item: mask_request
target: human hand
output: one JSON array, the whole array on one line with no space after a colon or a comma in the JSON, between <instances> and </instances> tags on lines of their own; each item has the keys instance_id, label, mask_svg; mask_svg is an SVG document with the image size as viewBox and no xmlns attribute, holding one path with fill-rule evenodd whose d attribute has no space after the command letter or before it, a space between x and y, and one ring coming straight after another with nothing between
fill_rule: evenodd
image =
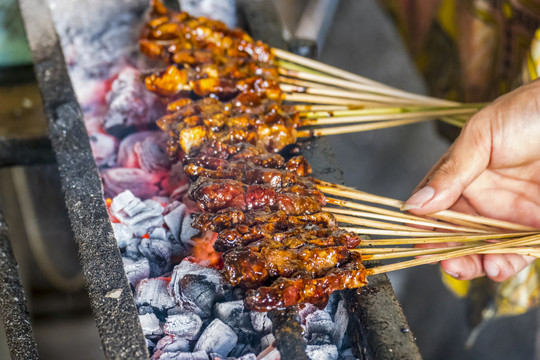
<instances>
[{"instance_id":1,"label":"human hand","mask_svg":"<svg viewBox=\"0 0 540 360\"><path fill-rule=\"evenodd\" d=\"M467 122L460 135L448 151L434 166L420 183L416 191L405 204L403 209L418 215L424 215L450 208L457 211L476 214L497 219L504 220L540 228L540 81L535 81L499 98L476 114ZM464 280L486 275L496 281L504 281L521 270L534 260L533 257L510 254L475 255L442 261L441 266L451 276Z\"/></svg>"}]
</instances>

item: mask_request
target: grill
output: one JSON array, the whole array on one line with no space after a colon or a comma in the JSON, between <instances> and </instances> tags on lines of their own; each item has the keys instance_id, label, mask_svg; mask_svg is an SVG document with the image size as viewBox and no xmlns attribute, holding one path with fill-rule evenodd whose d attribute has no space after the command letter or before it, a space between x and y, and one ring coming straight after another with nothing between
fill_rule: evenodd
<instances>
[{"instance_id":1,"label":"grill","mask_svg":"<svg viewBox=\"0 0 540 360\"><path fill-rule=\"evenodd\" d=\"M93 158L81 111L70 81L56 28L61 28L66 32L81 31L87 33L87 38L98 39L103 28L125 20L128 13L140 19L146 7L146 2L117 1L112 4L106 1L55 1L51 16L46 2L35 0L20 0L19 2L34 60L34 68L41 92L45 114L48 120L49 139L18 140L0 141L0 166L23 165L56 161L60 176L65 203L76 243L89 297L106 358L148 359L147 346L139 321L138 315L106 209L100 177ZM416 359L420 356L412 335L386 275L378 275L370 278L370 286L354 291L347 291L345 297L350 319L348 333L353 346L361 359ZM8 338L17 339L9 343L12 358L37 358L37 351L32 335L24 299L4 220L0 213L0 241L3 259L1 263L2 297L0 304ZM260 0L238 1L238 6L249 32L255 37L277 47L285 47L278 16L271 2ZM270 315L274 324L274 335L282 359L308 359L296 308L290 308L282 311L273 311ZM328 143L323 138L304 144L303 154L313 167L315 177L336 183L343 183L342 173L338 168Z\"/></svg>"}]
</instances>

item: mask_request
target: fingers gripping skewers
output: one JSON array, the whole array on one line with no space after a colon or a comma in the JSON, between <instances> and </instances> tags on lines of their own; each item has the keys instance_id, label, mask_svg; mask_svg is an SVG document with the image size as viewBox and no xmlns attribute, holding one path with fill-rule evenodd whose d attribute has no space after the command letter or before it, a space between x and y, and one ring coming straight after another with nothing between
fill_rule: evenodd
<instances>
[{"instance_id":1,"label":"fingers gripping skewers","mask_svg":"<svg viewBox=\"0 0 540 360\"><path fill-rule=\"evenodd\" d=\"M423 218L388 209L402 206L401 202L310 179L311 167L301 155L286 159L278 153L299 138L396 126L445 116L453 119L473 114L482 104L465 105L411 94L275 49L252 39L241 30L229 29L219 22L169 11L158 1L154 1L151 16L142 33L140 44L142 52L165 63L165 69L148 74L144 79L147 89L159 95L167 105L167 114L158 121L158 126L169 134L168 151L171 158L182 159L186 175L192 180L188 194L201 211L194 215L192 226L202 232L214 232L214 249L222 254L224 276L230 283L248 289L246 303L249 308L262 311L308 302L323 305L332 291L366 285L369 274L389 271L471 253L504 251L537 255L538 233L521 226L447 212ZM413 257L426 257L366 270L361 260ZM460 247L436 249L411 249L402 246L448 241L463 243ZM373 241L359 234L379 234L390 238ZM312 105L290 105L291 100ZM491 245L485 241L501 241Z\"/></svg>"}]
</instances>

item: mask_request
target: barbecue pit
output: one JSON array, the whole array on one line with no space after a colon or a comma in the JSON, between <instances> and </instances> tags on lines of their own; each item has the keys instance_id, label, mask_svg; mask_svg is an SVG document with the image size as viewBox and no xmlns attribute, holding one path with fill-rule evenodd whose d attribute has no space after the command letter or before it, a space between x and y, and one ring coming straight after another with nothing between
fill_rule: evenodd
<instances>
[{"instance_id":1,"label":"barbecue pit","mask_svg":"<svg viewBox=\"0 0 540 360\"><path fill-rule=\"evenodd\" d=\"M97 168L91 153L88 137L82 121L82 113L73 92L56 32L58 28L61 37L80 32L85 34L85 39L98 39L105 27L124 25L130 16L139 21L147 3L118 2L111 6L105 2L72 4L56 1L52 10L54 21L43 15L48 13L46 6L35 1L20 0L20 3L34 57L36 73L42 93L45 111L48 118L52 149L59 167L64 195L88 289L106 358L146 358L146 348L135 306L106 210ZM396 358L396 353L405 358L419 358L418 352L408 328L385 274L370 279L370 287L346 293L348 313L350 318L349 335L360 356L365 358L382 359ZM278 47L286 46L281 39L277 14L263 1L245 1L238 4L247 21L247 27L253 36ZM283 359L305 359L305 345L302 338L295 308L274 313L274 335ZM341 173L335 165L331 151L324 139L318 139L303 149L303 154L314 167L314 174L321 179L338 183L342 182Z\"/></svg>"}]
</instances>

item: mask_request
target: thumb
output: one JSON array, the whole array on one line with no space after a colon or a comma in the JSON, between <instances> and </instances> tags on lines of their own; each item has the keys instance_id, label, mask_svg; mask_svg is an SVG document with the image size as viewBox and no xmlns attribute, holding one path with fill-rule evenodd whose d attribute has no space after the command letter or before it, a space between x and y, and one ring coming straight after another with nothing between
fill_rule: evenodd
<instances>
[{"instance_id":1,"label":"thumb","mask_svg":"<svg viewBox=\"0 0 540 360\"><path fill-rule=\"evenodd\" d=\"M432 168L421 183L420 187L406 202L402 208L418 215L430 214L447 209L455 203L468 185L474 181L487 167L490 161L491 149L491 133L489 123L473 117L463 129L461 134L447 152Z\"/></svg>"}]
</instances>

